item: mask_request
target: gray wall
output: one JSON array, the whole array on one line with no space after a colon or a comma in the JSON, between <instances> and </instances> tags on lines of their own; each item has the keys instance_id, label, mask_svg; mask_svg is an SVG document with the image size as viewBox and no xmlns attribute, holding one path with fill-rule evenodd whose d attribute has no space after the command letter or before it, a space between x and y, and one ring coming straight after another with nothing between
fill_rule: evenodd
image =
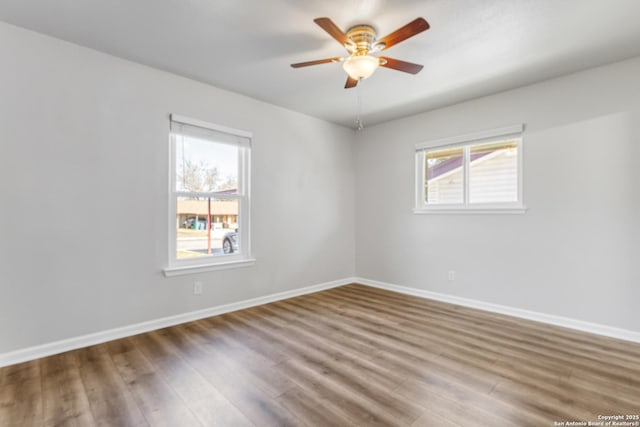
<instances>
[{"instance_id":1,"label":"gray wall","mask_svg":"<svg viewBox=\"0 0 640 427\"><path fill-rule=\"evenodd\" d=\"M640 300L640 165L640 58L630 60L368 128L357 136L356 163L356 274L364 278L639 331L640 323L637 307ZM525 215L416 215L412 213L414 194L414 147L416 143L488 129L524 122L527 127L524 140L524 200L529 209ZM456 270L456 280L448 283L447 270Z\"/></svg>"},{"instance_id":2,"label":"gray wall","mask_svg":"<svg viewBox=\"0 0 640 427\"><path fill-rule=\"evenodd\" d=\"M0 353L140 322L353 276L354 243L352 131L329 123L24 30L0 23L0 126L1 144L0 153ZM253 267L166 279L161 272L168 260L168 113L174 113L253 132L252 205L252 248L257 262ZM194 279L204 282L204 294L198 298L191 293Z\"/></svg>"}]
</instances>

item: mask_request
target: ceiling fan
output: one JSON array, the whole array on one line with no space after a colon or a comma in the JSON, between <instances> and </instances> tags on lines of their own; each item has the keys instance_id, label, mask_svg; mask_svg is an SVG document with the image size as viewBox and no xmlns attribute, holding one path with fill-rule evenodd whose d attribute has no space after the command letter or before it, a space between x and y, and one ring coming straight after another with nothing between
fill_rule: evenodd
<instances>
[{"instance_id":1,"label":"ceiling fan","mask_svg":"<svg viewBox=\"0 0 640 427\"><path fill-rule=\"evenodd\" d=\"M370 77L379 66L413 74L417 74L424 66L383 56L373 56L372 54L385 50L428 29L430 25L422 18L418 18L379 40L377 39L375 29L369 25L357 25L351 28L345 33L329 18L323 17L314 19L314 22L341 44L349 53L348 57L337 57L292 64L292 68L298 68L327 63L342 62L344 70L349 74L344 88L351 88L356 86L360 80Z\"/></svg>"}]
</instances>

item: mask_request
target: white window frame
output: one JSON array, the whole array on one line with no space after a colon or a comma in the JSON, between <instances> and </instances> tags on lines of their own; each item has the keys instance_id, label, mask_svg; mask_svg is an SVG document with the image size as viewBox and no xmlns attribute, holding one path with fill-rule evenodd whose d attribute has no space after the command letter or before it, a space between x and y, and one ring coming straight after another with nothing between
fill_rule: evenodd
<instances>
[{"instance_id":1,"label":"white window frame","mask_svg":"<svg viewBox=\"0 0 640 427\"><path fill-rule=\"evenodd\" d=\"M497 213L506 214L520 214L525 213L527 209L523 201L523 140L524 124L510 126L447 138L429 141L416 144L415 149L415 205L413 212L417 214L476 214L480 213L487 214ZM469 170L470 146L496 141L515 138L518 142L518 178L517 189L518 197L516 202L492 203L469 203ZM454 204L427 204L425 192L425 152L452 147L463 147L463 173L464 177L463 188L464 199L462 203Z\"/></svg>"},{"instance_id":2,"label":"white window frame","mask_svg":"<svg viewBox=\"0 0 640 427\"><path fill-rule=\"evenodd\" d=\"M245 138L249 141L247 145L237 144L239 152L238 179L238 194L229 195L221 194L215 194L216 199L238 200L239 207L238 218L238 235L240 252L234 254L178 259L176 255L177 244L176 213L178 197L190 196L205 197L211 197L212 193L201 193L180 191L176 191L176 143L177 139L174 135L174 130L170 131L169 140L169 158L170 162L169 171L169 203L168 214L169 258L168 267L163 270L165 276L169 277L179 275L250 266L255 263L255 259L251 256L250 221L250 169L252 133L206 122L175 114L170 114L170 124L188 125L211 131L220 132L235 137Z\"/></svg>"}]
</instances>

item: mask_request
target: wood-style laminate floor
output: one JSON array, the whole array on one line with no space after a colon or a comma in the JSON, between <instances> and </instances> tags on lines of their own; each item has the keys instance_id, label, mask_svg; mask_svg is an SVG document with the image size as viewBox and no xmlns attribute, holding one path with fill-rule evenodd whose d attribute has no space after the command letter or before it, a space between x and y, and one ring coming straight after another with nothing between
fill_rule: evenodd
<instances>
[{"instance_id":1,"label":"wood-style laminate floor","mask_svg":"<svg viewBox=\"0 0 640 427\"><path fill-rule=\"evenodd\" d=\"M640 345L399 294L360 285L351 285L177 326L0 369L0 427L37 426L307 426L553 426L566 421L598 421L598 415L640 415Z\"/></svg>"}]
</instances>

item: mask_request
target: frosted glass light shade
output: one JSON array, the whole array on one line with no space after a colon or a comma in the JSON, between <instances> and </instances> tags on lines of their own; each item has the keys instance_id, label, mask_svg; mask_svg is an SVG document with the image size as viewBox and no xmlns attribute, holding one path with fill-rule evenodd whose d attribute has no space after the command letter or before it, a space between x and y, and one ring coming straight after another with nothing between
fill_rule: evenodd
<instances>
[{"instance_id":1,"label":"frosted glass light shade","mask_svg":"<svg viewBox=\"0 0 640 427\"><path fill-rule=\"evenodd\" d=\"M367 78L371 76L379 66L379 62L378 58L368 55L352 55L345 60L343 64L343 68L351 78L358 80Z\"/></svg>"}]
</instances>

